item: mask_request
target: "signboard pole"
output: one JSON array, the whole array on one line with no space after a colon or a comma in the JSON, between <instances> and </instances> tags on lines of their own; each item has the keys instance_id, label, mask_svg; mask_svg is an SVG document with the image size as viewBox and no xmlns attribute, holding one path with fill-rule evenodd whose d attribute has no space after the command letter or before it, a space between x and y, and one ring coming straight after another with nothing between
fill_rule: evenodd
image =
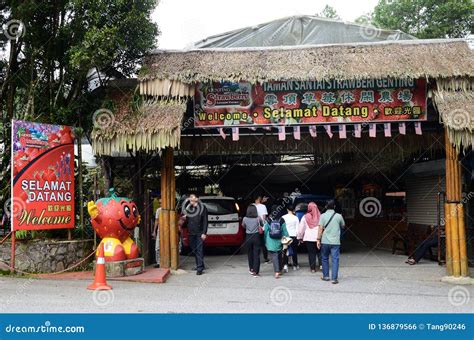
<instances>
[{"instance_id":1,"label":"signboard pole","mask_svg":"<svg viewBox=\"0 0 474 340\"><path fill-rule=\"evenodd\" d=\"M79 198L79 208L80 216L81 234L81 238L84 239L84 213L83 204L84 206L83 199L83 182L82 177L83 173L82 154L82 129L77 127L76 131L77 135L78 154L78 176Z\"/></svg>"},{"instance_id":2,"label":"signboard pole","mask_svg":"<svg viewBox=\"0 0 474 340\"><path fill-rule=\"evenodd\" d=\"M14 135L13 118L10 123L11 129L11 157L10 162L11 184L10 182L11 188L10 187L11 192L10 199L11 199L10 212L11 234L11 248L10 271L13 275L15 271L15 259L16 237L16 233L13 227L13 203L14 205L13 197L14 199L13 192L13 182L14 176L13 172L14 164L14 149L13 145L14 139Z\"/></svg>"},{"instance_id":3,"label":"signboard pole","mask_svg":"<svg viewBox=\"0 0 474 340\"><path fill-rule=\"evenodd\" d=\"M15 270L15 257L16 239L16 232L14 231L12 232L11 247L11 253L10 270L11 274L14 274Z\"/></svg>"}]
</instances>

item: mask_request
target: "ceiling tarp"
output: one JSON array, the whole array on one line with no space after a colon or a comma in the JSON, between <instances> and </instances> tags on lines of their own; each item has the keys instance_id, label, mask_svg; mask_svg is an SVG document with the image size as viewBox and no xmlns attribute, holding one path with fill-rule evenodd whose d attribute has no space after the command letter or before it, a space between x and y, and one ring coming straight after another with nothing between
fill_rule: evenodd
<instances>
[{"instance_id":1,"label":"ceiling tarp","mask_svg":"<svg viewBox=\"0 0 474 340\"><path fill-rule=\"evenodd\" d=\"M364 26L353 23L313 16L293 16L272 21L255 26L247 27L223 33L209 37L195 43L191 48L213 48L246 47L287 46L305 45L371 42L390 40L405 40L416 39L413 36L397 30L387 30L379 29L373 26Z\"/></svg>"}]
</instances>

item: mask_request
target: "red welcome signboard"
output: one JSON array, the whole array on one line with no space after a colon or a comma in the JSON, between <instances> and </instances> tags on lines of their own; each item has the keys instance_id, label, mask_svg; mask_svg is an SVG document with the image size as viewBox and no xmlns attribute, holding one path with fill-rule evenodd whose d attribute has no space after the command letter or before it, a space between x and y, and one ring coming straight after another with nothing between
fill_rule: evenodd
<instances>
[{"instance_id":1,"label":"red welcome signboard","mask_svg":"<svg viewBox=\"0 0 474 340\"><path fill-rule=\"evenodd\" d=\"M275 125L310 125L370 122L375 123L411 121L422 121L427 119L426 88L426 79L389 79L338 80L326 81L288 81L270 82L253 85L249 83L218 82L198 83L195 98L195 127L249 127Z\"/></svg>"},{"instance_id":2,"label":"red welcome signboard","mask_svg":"<svg viewBox=\"0 0 474 340\"><path fill-rule=\"evenodd\" d=\"M66 126L53 125L14 120L12 124L12 195L11 210L12 230L30 230L74 228L74 138L70 127Z\"/></svg>"}]
</instances>

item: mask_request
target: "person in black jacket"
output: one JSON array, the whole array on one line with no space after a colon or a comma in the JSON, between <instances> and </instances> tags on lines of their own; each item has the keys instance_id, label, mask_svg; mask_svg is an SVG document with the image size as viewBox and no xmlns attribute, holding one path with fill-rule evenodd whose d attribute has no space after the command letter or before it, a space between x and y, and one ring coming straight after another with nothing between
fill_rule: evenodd
<instances>
[{"instance_id":1,"label":"person in black jacket","mask_svg":"<svg viewBox=\"0 0 474 340\"><path fill-rule=\"evenodd\" d=\"M196 274L199 275L203 274L204 266L204 262L203 243L207 236L208 222L208 213L206 208L195 193L189 195L187 202L185 202L184 210L184 214L186 217L186 222L189 234L189 241L191 250L195 257L196 263Z\"/></svg>"}]
</instances>

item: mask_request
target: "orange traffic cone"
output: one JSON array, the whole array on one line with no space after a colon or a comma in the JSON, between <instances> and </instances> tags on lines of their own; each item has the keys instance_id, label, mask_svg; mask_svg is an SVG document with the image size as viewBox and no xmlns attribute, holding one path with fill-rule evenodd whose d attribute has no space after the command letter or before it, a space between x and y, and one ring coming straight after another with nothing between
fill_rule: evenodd
<instances>
[{"instance_id":1,"label":"orange traffic cone","mask_svg":"<svg viewBox=\"0 0 474 340\"><path fill-rule=\"evenodd\" d=\"M92 290L111 290L112 286L108 285L106 281L106 272L104 252L104 246L102 242L99 246L99 252L96 263L94 281L92 284L88 285L87 289Z\"/></svg>"}]
</instances>

